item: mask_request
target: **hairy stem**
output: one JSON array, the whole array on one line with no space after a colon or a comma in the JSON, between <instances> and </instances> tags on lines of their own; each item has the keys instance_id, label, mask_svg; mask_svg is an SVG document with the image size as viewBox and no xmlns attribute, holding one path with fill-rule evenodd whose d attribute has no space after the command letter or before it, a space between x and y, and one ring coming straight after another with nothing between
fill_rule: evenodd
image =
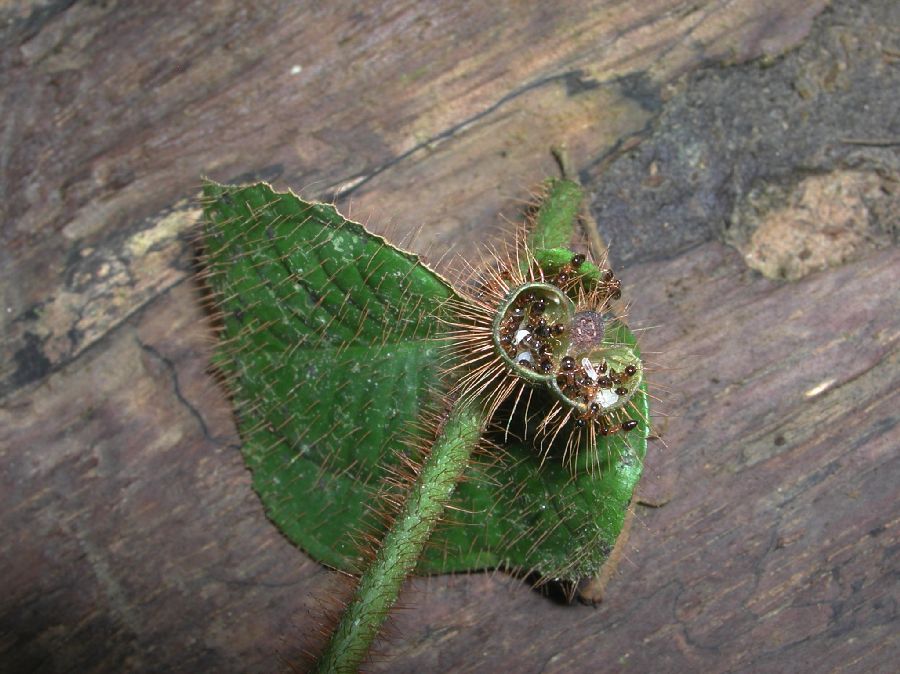
<instances>
[{"instance_id":1,"label":"hairy stem","mask_svg":"<svg viewBox=\"0 0 900 674\"><path fill-rule=\"evenodd\" d=\"M555 179L550 181L549 191L536 216L534 228L528 238L528 246L533 250L568 247L574 234L574 225L577 221L583 198L583 190L577 182L567 179Z\"/></svg>"},{"instance_id":2,"label":"hairy stem","mask_svg":"<svg viewBox=\"0 0 900 674\"><path fill-rule=\"evenodd\" d=\"M472 452L477 444L486 421L482 405L471 401L456 403L436 440L401 513L384 539L375 559L362 576L354 598L344 613L340 622L319 662L317 671L323 673L348 673L357 671L389 610L396 600L403 580L414 571L422 550L465 468Z\"/></svg>"},{"instance_id":3,"label":"hairy stem","mask_svg":"<svg viewBox=\"0 0 900 674\"><path fill-rule=\"evenodd\" d=\"M598 225L592 214L588 203L582 199L580 212L582 227L587 238L592 256L596 262L608 259L608 248L600 233ZM560 169L561 177L578 183L577 177L572 165L565 144L550 149Z\"/></svg>"}]
</instances>

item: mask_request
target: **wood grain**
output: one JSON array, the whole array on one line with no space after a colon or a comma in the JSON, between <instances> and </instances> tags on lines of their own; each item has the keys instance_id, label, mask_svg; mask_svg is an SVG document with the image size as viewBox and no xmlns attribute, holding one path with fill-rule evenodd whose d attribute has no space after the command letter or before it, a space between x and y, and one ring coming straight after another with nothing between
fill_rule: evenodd
<instances>
[{"instance_id":1,"label":"wood grain","mask_svg":"<svg viewBox=\"0 0 900 674\"><path fill-rule=\"evenodd\" d=\"M890 2L838 3L818 18L824 0L570 3L546 10L541 3L0 3L0 671L276 671L319 644L322 606L341 594L341 581L291 547L266 520L238 451L227 398L207 371L209 328L192 281L194 198L202 174L221 180L267 179L308 196L333 198L356 218L388 230L436 260L451 251L472 255L476 244L503 229L533 184L555 170L549 146L565 142L589 189L606 203L655 204L666 192L634 179L627 166L641 163L679 106L717 106L715 99L693 98L691 73L709 66L725 80L757 56L769 65L774 78L786 57L779 56L828 34L849 62L821 100L839 101L843 72L895 78L897 46L866 36L890 25ZM898 251L862 248L849 260L791 283L763 278L714 229L684 228L680 239L647 214L647 229L634 229L645 255L631 254L629 231L594 201L604 234L631 264L622 274L646 350L655 352L661 420L640 495L665 507L637 507L632 540L599 608L559 606L500 573L412 580L371 671L890 671L897 656ZM838 159L855 170L876 171L887 193L896 185L890 147L858 147ZM697 220L698 203L675 200L650 210L664 214L672 231ZM740 195L709 189L709 210L727 217ZM808 166L828 151L792 160L757 152L759 165ZM889 232L897 213L867 202ZM833 82L829 70L810 71L812 82ZM890 112L877 138L891 138Z\"/></svg>"}]
</instances>

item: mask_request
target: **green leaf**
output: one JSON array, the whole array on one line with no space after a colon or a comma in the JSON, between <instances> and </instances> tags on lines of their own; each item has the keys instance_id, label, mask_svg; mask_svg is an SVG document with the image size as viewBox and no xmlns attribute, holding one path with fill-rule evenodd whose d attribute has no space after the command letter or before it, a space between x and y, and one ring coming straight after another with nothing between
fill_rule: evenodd
<instances>
[{"instance_id":1,"label":"green leaf","mask_svg":"<svg viewBox=\"0 0 900 674\"><path fill-rule=\"evenodd\" d=\"M331 205L306 203L292 194L275 193L267 184L236 188L210 183L204 187L207 223L204 240L209 285L217 296L224 334L216 363L230 382L244 442L242 451L269 516L287 537L323 563L354 570L362 558L352 534L381 529L381 521L369 510L395 451L404 451L411 423L422 415L430 390L437 386L437 345L434 339L440 305L454 294L449 285L411 254L402 252L339 215Z\"/></svg>"},{"instance_id":2,"label":"green leaf","mask_svg":"<svg viewBox=\"0 0 900 674\"><path fill-rule=\"evenodd\" d=\"M397 465L396 453L410 453L407 440L440 389L438 335L441 306L455 294L449 284L410 254L401 251L339 215L331 205L306 203L292 194L275 193L268 185L235 186L205 185L205 249L208 284L216 296L222 330L216 364L229 381L244 442L242 450L270 518L288 538L320 562L358 572L362 559L355 535L362 531L380 535L385 525L371 510L385 479ZM646 444L647 401L644 389L632 399L641 414L639 429L606 439L600 449L606 457L601 473L573 472L551 456L546 459L528 442L508 443L490 459L471 465L454 498L458 506L436 532L418 568L423 573L469 570L500 566L538 571L547 576L574 580L596 574L614 544L640 473ZM571 252L558 249L547 252L552 259L571 260ZM623 325L615 339L633 343L633 337Z\"/></svg>"}]
</instances>

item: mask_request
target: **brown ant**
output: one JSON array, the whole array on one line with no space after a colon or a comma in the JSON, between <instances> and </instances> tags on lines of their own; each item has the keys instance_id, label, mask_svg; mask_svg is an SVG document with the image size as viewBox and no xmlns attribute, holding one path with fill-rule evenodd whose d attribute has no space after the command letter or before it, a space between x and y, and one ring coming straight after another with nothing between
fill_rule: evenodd
<instances>
[{"instance_id":1,"label":"brown ant","mask_svg":"<svg viewBox=\"0 0 900 674\"><path fill-rule=\"evenodd\" d=\"M558 270L554 279L554 284L563 287L577 276L577 270L584 262L586 258L584 254L576 254L571 258L570 262L564 265Z\"/></svg>"}]
</instances>

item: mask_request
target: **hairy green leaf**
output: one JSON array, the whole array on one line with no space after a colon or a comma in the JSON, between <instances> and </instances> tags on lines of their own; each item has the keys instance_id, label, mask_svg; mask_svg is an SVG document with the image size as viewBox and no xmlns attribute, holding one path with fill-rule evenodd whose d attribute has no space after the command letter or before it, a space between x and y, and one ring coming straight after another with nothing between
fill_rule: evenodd
<instances>
[{"instance_id":1,"label":"hairy green leaf","mask_svg":"<svg viewBox=\"0 0 900 674\"><path fill-rule=\"evenodd\" d=\"M412 421L421 416L429 390L437 384L436 317L441 303L453 294L449 285L410 254L402 252L339 215L331 205L306 203L291 194L280 194L263 184L240 188L211 184L205 186L207 225L204 241L209 284L217 296L223 329L221 346L216 363L230 381L243 439L243 453L268 513L284 534L318 560L339 568L356 568L361 554L351 534L381 528L370 508L395 451L403 452Z\"/></svg>"}]
</instances>

